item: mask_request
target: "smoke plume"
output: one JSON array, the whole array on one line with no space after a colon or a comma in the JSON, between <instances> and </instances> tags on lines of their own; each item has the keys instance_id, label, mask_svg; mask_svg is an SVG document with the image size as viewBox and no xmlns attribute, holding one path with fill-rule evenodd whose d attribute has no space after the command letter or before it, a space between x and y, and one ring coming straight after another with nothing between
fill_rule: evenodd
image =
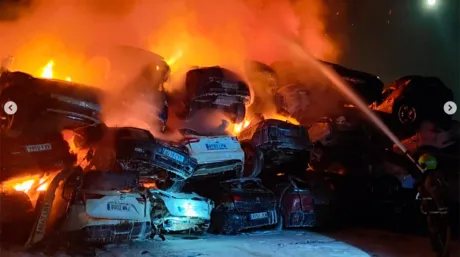
<instances>
[{"instance_id":1,"label":"smoke plume","mask_svg":"<svg viewBox=\"0 0 460 257\"><path fill-rule=\"evenodd\" d=\"M322 0L279 0L275 1L263 0L173 0L169 1L153 0L32 0L0 5L0 37L2 44L0 56L14 55L15 59L11 69L25 71L37 76L50 59L55 61L54 72L56 78L72 77L72 81L99 86L107 90L119 90L113 85L104 85L103 78L110 68L109 64L96 56L94 49L102 49L106 46L127 45L144 48L163 56L172 68L172 80L167 86L169 91L180 90L184 73L190 66L201 66L220 65L242 73L246 60L257 60L269 64L275 61L288 59L295 55L286 42L294 42L300 45L314 57L336 62L340 55L340 45L326 36L327 20L326 22L327 7Z\"/></svg>"}]
</instances>

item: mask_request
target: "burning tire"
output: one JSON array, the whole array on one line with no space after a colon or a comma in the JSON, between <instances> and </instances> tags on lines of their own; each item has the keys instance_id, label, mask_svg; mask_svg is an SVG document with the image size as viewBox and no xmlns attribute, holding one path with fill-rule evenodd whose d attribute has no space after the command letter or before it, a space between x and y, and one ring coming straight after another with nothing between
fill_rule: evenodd
<instances>
[{"instance_id":1,"label":"burning tire","mask_svg":"<svg viewBox=\"0 0 460 257\"><path fill-rule=\"evenodd\" d=\"M254 147L251 144L247 143L242 145L243 150L245 154L245 160L243 172L243 177L256 177L261 173L264 161L264 157L262 151Z\"/></svg>"}]
</instances>

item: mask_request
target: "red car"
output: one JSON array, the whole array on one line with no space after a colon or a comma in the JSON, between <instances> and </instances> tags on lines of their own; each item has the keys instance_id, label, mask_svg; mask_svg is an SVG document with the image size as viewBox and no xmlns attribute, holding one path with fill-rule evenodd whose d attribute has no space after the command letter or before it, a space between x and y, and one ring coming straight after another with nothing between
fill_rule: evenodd
<instances>
[{"instance_id":1,"label":"red car","mask_svg":"<svg viewBox=\"0 0 460 257\"><path fill-rule=\"evenodd\" d=\"M327 181L322 181L325 183L319 183L311 181L305 181L293 176L287 176L280 172L277 177L284 177L284 182L276 185L276 191L279 202L280 218L279 227L289 228L300 227L321 227L331 225L332 211L333 209L331 204L333 188L332 184L328 184Z\"/></svg>"}]
</instances>

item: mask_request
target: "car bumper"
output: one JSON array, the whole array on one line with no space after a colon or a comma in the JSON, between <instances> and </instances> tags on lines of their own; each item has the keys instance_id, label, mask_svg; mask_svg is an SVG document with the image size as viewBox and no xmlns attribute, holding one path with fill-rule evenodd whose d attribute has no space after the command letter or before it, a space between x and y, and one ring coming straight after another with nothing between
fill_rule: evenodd
<instances>
[{"instance_id":1,"label":"car bumper","mask_svg":"<svg viewBox=\"0 0 460 257\"><path fill-rule=\"evenodd\" d=\"M159 170L165 170L173 173L181 178L186 179L190 177L193 171L193 167L188 165L182 165L172 161L166 160L166 158L162 158L158 156L154 160L150 161L138 160L118 160L124 170L130 170L139 171L141 177L146 177L153 176Z\"/></svg>"},{"instance_id":2,"label":"car bumper","mask_svg":"<svg viewBox=\"0 0 460 257\"><path fill-rule=\"evenodd\" d=\"M84 227L82 231L84 240L91 243L106 243L120 241L148 238L152 231L151 222L128 222L128 223L118 224L92 225Z\"/></svg>"},{"instance_id":3,"label":"car bumper","mask_svg":"<svg viewBox=\"0 0 460 257\"><path fill-rule=\"evenodd\" d=\"M226 172L230 171L234 171L239 172L242 170L243 166L243 161L239 160L233 160L229 161L223 161L211 163L201 164L198 165L192 177L208 176L219 175Z\"/></svg>"},{"instance_id":4,"label":"car bumper","mask_svg":"<svg viewBox=\"0 0 460 257\"><path fill-rule=\"evenodd\" d=\"M237 231L267 226L271 226L277 224L278 220L277 214L275 210L271 210L267 211L268 215L267 218L251 220L249 215L253 213L234 213L230 215L229 219L230 219L229 223L234 224Z\"/></svg>"},{"instance_id":5,"label":"car bumper","mask_svg":"<svg viewBox=\"0 0 460 257\"><path fill-rule=\"evenodd\" d=\"M210 224L210 220L196 217L180 217L171 216L164 218L162 224L161 224L163 229L168 232L176 232L196 230L197 231L203 230L203 228L207 228Z\"/></svg>"},{"instance_id":6,"label":"car bumper","mask_svg":"<svg viewBox=\"0 0 460 257\"><path fill-rule=\"evenodd\" d=\"M285 214L285 219L284 223L285 227L289 228L302 227L314 227L316 224L315 212L312 210L310 211L305 211L293 212L286 215Z\"/></svg>"}]
</instances>

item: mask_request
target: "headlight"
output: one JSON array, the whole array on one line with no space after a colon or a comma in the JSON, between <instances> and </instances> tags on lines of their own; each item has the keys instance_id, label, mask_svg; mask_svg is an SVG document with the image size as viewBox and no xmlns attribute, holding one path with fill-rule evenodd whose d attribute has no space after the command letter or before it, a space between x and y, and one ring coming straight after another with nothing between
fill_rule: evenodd
<instances>
[{"instance_id":1,"label":"headlight","mask_svg":"<svg viewBox=\"0 0 460 257\"><path fill-rule=\"evenodd\" d=\"M197 216L197 214L193 208L194 207L192 203L189 202L185 202L185 203L179 206L178 207L178 211L186 216L189 216L194 217L192 216Z\"/></svg>"}]
</instances>

